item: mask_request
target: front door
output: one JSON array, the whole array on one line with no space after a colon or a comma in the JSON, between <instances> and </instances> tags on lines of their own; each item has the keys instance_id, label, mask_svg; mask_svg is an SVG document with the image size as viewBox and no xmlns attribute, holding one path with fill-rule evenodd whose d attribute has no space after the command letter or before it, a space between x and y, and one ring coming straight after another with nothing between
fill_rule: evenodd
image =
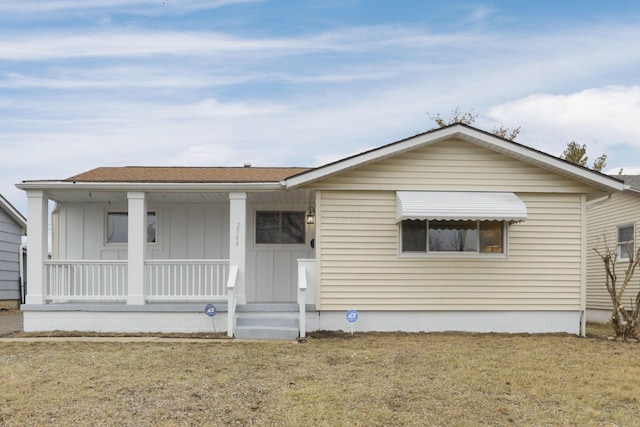
<instances>
[{"instance_id":1,"label":"front door","mask_svg":"<svg viewBox=\"0 0 640 427\"><path fill-rule=\"evenodd\" d=\"M245 281L247 303L291 303L297 300L297 259L314 257L314 251L311 245L313 226L306 224L304 208L294 208L288 207L283 209L266 209L256 208L252 210L253 220L249 222L248 236L251 240L247 246L246 273Z\"/></svg>"},{"instance_id":2,"label":"front door","mask_svg":"<svg viewBox=\"0 0 640 427\"><path fill-rule=\"evenodd\" d=\"M271 250L255 251L253 258L256 262L247 262L247 302L264 303L295 303L297 298L297 260L301 258L310 258L309 251Z\"/></svg>"}]
</instances>

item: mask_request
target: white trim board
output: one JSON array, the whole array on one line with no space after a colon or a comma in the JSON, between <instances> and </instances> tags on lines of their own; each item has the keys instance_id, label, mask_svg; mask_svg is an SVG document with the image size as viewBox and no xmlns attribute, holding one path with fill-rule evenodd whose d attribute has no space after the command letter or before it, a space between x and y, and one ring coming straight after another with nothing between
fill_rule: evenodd
<instances>
[{"instance_id":1,"label":"white trim board","mask_svg":"<svg viewBox=\"0 0 640 427\"><path fill-rule=\"evenodd\" d=\"M430 131L349 157L294 176L284 180L283 184L288 188L293 188L311 183L358 167L448 139L458 138L531 164L587 184L603 191L622 191L625 187L624 183L614 178L571 163L512 141L507 140L463 124L455 124L450 126Z\"/></svg>"}]
</instances>

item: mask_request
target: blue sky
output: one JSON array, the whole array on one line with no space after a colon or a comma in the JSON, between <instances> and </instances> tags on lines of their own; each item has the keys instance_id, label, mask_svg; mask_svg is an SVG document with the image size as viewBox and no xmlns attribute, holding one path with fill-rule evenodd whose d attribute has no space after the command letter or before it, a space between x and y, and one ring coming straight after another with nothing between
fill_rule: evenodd
<instances>
[{"instance_id":1,"label":"blue sky","mask_svg":"<svg viewBox=\"0 0 640 427\"><path fill-rule=\"evenodd\" d=\"M447 116L455 107L478 114L475 126L489 131L500 125L523 129L516 141L558 156L570 140L587 144L590 160L604 152L609 155L606 172L640 173L640 1L487 1L187 0L0 0L0 193L26 214L26 196L13 185L23 180L64 178L100 166L142 165L273 166L316 166L435 127L427 113Z\"/></svg>"}]
</instances>

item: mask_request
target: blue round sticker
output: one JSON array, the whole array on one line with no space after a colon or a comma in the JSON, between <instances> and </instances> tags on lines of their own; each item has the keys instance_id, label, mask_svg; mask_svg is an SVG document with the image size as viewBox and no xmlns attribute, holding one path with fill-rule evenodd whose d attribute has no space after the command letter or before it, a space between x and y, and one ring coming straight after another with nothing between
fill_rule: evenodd
<instances>
[{"instance_id":1,"label":"blue round sticker","mask_svg":"<svg viewBox=\"0 0 640 427\"><path fill-rule=\"evenodd\" d=\"M211 317L215 316L217 313L217 308L212 304L207 304L204 310L205 314Z\"/></svg>"},{"instance_id":2,"label":"blue round sticker","mask_svg":"<svg viewBox=\"0 0 640 427\"><path fill-rule=\"evenodd\" d=\"M354 309L349 309L346 314L346 318L348 322L353 323L357 321L358 319L358 312Z\"/></svg>"}]
</instances>

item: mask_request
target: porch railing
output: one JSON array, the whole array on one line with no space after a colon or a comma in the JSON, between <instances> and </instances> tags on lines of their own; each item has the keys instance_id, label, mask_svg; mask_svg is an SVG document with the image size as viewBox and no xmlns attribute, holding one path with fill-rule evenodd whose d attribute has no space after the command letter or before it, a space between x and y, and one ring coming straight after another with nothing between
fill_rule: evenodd
<instances>
[{"instance_id":1,"label":"porch railing","mask_svg":"<svg viewBox=\"0 0 640 427\"><path fill-rule=\"evenodd\" d=\"M305 265L298 265L298 296L297 300L299 308L299 330L300 338L303 339L306 337L306 299L307 281L306 277L307 273Z\"/></svg>"},{"instance_id":2,"label":"porch railing","mask_svg":"<svg viewBox=\"0 0 640 427\"><path fill-rule=\"evenodd\" d=\"M52 301L97 300L111 301L125 300L128 294L127 281L127 261L115 261L57 260L55 261L45 261L45 275L46 279L45 294L45 300Z\"/></svg>"},{"instance_id":3,"label":"porch railing","mask_svg":"<svg viewBox=\"0 0 640 427\"><path fill-rule=\"evenodd\" d=\"M125 302L128 296L128 268L126 260L47 260L45 264L45 299L49 302L83 301ZM144 292L146 301L173 301L177 302L227 300L227 281L229 274L229 260L145 260Z\"/></svg>"},{"instance_id":4,"label":"porch railing","mask_svg":"<svg viewBox=\"0 0 640 427\"><path fill-rule=\"evenodd\" d=\"M315 259L298 259L298 276L297 297L297 301L299 308L299 320L300 338L305 338L306 334L306 308L307 304L315 307L316 301L316 272L316 263Z\"/></svg>"},{"instance_id":5,"label":"porch railing","mask_svg":"<svg viewBox=\"0 0 640 427\"><path fill-rule=\"evenodd\" d=\"M228 297L227 327L227 334L229 337L233 337L235 332L236 316L235 317L237 299L236 299L235 290L238 272L238 267L234 265L235 266L231 266L230 272L227 283Z\"/></svg>"},{"instance_id":6,"label":"porch railing","mask_svg":"<svg viewBox=\"0 0 640 427\"><path fill-rule=\"evenodd\" d=\"M147 301L208 301L218 299L226 299L226 284L229 272L229 260L145 260L145 296Z\"/></svg>"}]
</instances>

